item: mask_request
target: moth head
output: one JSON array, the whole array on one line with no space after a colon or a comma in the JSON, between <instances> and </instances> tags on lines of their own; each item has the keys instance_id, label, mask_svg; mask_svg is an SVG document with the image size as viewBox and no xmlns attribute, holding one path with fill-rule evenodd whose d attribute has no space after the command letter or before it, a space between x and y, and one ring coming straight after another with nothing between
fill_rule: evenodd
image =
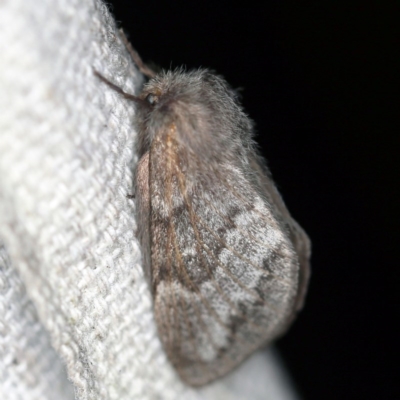
<instances>
[{"instance_id":1,"label":"moth head","mask_svg":"<svg viewBox=\"0 0 400 400\"><path fill-rule=\"evenodd\" d=\"M171 126L176 126L176 135L177 143L187 147L194 152L219 157L223 151L228 155L236 148L242 147L242 137L251 138L252 124L243 111L239 103L237 94L227 83L223 78L208 70L202 69L186 72L182 68L174 71L168 71L158 74L147 83L139 96L140 102L137 109L137 120L143 151L147 151L155 136L160 134Z\"/></svg>"}]
</instances>

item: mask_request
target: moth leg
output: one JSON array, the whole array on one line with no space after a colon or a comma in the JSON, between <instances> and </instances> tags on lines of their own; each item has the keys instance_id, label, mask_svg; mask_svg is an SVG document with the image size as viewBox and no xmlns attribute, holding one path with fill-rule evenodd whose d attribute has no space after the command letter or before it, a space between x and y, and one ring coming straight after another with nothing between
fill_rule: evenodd
<instances>
[{"instance_id":1,"label":"moth leg","mask_svg":"<svg viewBox=\"0 0 400 400\"><path fill-rule=\"evenodd\" d=\"M125 34L122 29L120 29L120 33L123 41L127 49L136 65L142 74L149 78L154 78L156 75L155 71L154 71L143 62L140 56L137 51L133 48L131 44L128 40Z\"/></svg>"}]
</instances>

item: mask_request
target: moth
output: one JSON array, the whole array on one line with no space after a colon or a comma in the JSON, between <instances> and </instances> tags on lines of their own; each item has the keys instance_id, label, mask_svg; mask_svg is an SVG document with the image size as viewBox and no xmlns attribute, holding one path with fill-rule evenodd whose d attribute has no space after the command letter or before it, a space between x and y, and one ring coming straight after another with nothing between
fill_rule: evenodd
<instances>
[{"instance_id":1,"label":"moth","mask_svg":"<svg viewBox=\"0 0 400 400\"><path fill-rule=\"evenodd\" d=\"M207 69L202 69L186 72L182 69L156 73L143 64L138 54L124 38L126 45L138 67L149 79L138 96L127 93L95 71L99 78L136 105L135 123L138 134L137 150L139 159L135 174L135 197L138 221L138 236L141 246L145 273L149 281L154 301L154 312L160 338L168 357L183 381L194 386L203 385L227 374L256 350L272 341L286 331L303 304L309 278L310 241L303 230L290 215L253 140L253 124L240 105L237 94L222 77Z\"/></svg>"}]
</instances>

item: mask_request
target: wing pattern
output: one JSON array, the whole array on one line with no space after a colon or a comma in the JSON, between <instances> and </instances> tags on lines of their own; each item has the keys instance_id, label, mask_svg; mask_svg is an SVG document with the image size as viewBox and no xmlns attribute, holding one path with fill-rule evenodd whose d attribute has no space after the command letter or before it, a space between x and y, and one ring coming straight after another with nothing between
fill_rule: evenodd
<instances>
[{"instance_id":1,"label":"wing pattern","mask_svg":"<svg viewBox=\"0 0 400 400\"><path fill-rule=\"evenodd\" d=\"M150 216L151 279L154 295L156 319L161 339L170 359L183 379L193 385L201 385L226 373L255 350L280 334L293 314L297 302L299 279L299 267L298 258L287 228L285 217L270 203L274 200L263 196L239 168L228 165L210 165L188 152L176 142L173 128L154 138L151 146L149 166Z\"/></svg>"}]
</instances>

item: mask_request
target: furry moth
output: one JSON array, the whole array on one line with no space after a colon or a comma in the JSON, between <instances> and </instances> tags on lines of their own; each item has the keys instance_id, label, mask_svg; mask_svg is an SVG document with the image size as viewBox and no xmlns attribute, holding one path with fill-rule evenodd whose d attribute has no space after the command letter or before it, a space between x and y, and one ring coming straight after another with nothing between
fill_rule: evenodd
<instances>
[{"instance_id":1,"label":"furry moth","mask_svg":"<svg viewBox=\"0 0 400 400\"><path fill-rule=\"evenodd\" d=\"M253 141L253 124L244 112L235 93L223 78L206 69L185 72L180 69L156 74L142 63L139 56L127 42L127 47L138 67L150 78L138 96L129 95L95 71L97 76L128 99L136 103L137 148L139 160L135 175L135 196L139 228L138 237L141 244L145 272L150 284L153 296L155 317L160 337L169 359L183 380L193 386L203 385L229 372L257 349L269 343L286 330L303 304L309 277L310 242L304 231L290 216Z\"/></svg>"}]
</instances>

